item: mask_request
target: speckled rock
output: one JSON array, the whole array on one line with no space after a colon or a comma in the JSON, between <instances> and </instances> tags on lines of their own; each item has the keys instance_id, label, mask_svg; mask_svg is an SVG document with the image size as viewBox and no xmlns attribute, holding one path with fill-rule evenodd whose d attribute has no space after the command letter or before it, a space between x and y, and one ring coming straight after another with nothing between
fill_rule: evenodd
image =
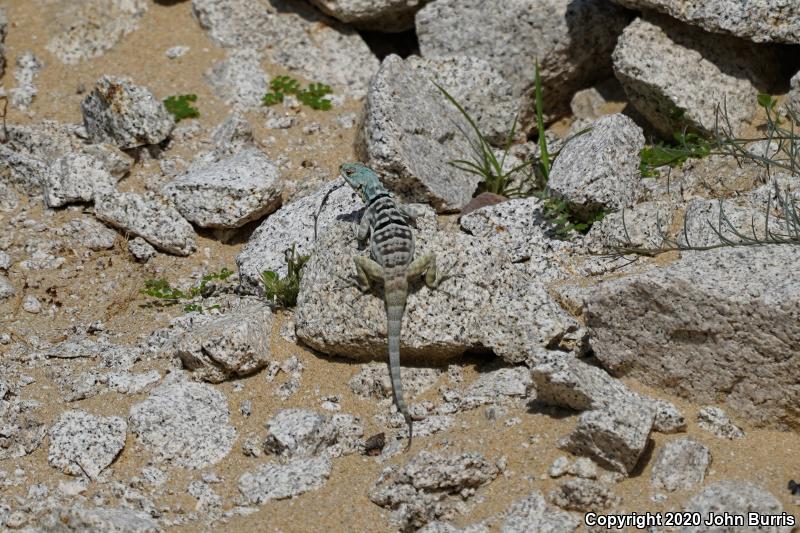
<instances>
[{"instance_id":1,"label":"speckled rock","mask_svg":"<svg viewBox=\"0 0 800 533\"><path fill-rule=\"evenodd\" d=\"M201 227L229 229L240 227L249 222L260 218L273 212L281 205L281 191L278 168L264 153L255 148L248 148L228 158L193 171L189 172L166 185L162 191L164 196L171 199L180 213L188 220Z\"/></svg>"},{"instance_id":2,"label":"speckled rock","mask_svg":"<svg viewBox=\"0 0 800 533\"><path fill-rule=\"evenodd\" d=\"M302 409L285 409L280 411L271 419L267 423L268 434L264 444L265 451L284 457L309 457L320 454L335 443L337 438L337 429L324 414Z\"/></svg>"},{"instance_id":3,"label":"speckled rock","mask_svg":"<svg viewBox=\"0 0 800 533\"><path fill-rule=\"evenodd\" d=\"M709 34L666 17L653 15L646 19L640 18L631 23L621 35L613 56L615 74L635 108L658 130L668 138L687 126L704 132L714 131L716 106L726 104L734 136L754 114L757 107L756 97L759 91L766 91L770 83L780 75L774 70L780 62L772 49L727 36Z\"/></svg>"},{"instance_id":4,"label":"speckled rock","mask_svg":"<svg viewBox=\"0 0 800 533\"><path fill-rule=\"evenodd\" d=\"M327 14L342 22L361 29L384 32L398 32L414 28L414 14L430 0L311 0L311 3Z\"/></svg>"},{"instance_id":5,"label":"speckled rock","mask_svg":"<svg viewBox=\"0 0 800 533\"><path fill-rule=\"evenodd\" d=\"M720 438L734 439L738 438L742 438L746 435L743 430L731 421L728 415L720 408L713 406L704 406L698 413L697 418L698 426L705 430L710 432Z\"/></svg>"},{"instance_id":6,"label":"speckled rock","mask_svg":"<svg viewBox=\"0 0 800 533\"><path fill-rule=\"evenodd\" d=\"M194 378L216 383L229 379L251 374L267 366L271 359L270 342L273 314L267 304L253 303L238 308L221 316L213 316L194 322L189 330L182 333L172 342L172 352L192 374Z\"/></svg>"},{"instance_id":7,"label":"speckled rock","mask_svg":"<svg viewBox=\"0 0 800 533\"><path fill-rule=\"evenodd\" d=\"M56 235L71 237L88 249L96 251L109 249L113 247L117 236L117 232L109 228L100 222L92 218L86 217L80 217L72 220L55 230Z\"/></svg>"},{"instance_id":8,"label":"speckled rock","mask_svg":"<svg viewBox=\"0 0 800 533\"><path fill-rule=\"evenodd\" d=\"M743 3L739 2L717 1L693 2L685 0L612 0L616 3L635 10L651 10L661 12L694 26L700 27L710 32L732 34L756 42L778 42L800 44L800 5L794 2L785 0L767 0Z\"/></svg>"},{"instance_id":9,"label":"speckled rock","mask_svg":"<svg viewBox=\"0 0 800 533\"><path fill-rule=\"evenodd\" d=\"M780 502L769 492L749 482L738 480L724 480L713 483L691 498L684 507L685 511L698 513L702 516L707 516L712 512L718 515L726 513L748 516L750 512L762 515L776 515L780 516L784 509ZM710 528L704 524L697 526L687 526L681 529L679 533L704 533L712 531L726 532L745 531L739 528ZM791 533L793 526L763 526L756 529L748 529L768 533Z\"/></svg>"},{"instance_id":10,"label":"speckled rock","mask_svg":"<svg viewBox=\"0 0 800 533\"><path fill-rule=\"evenodd\" d=\"M175 379L159 386L150 393L147 399L131 407L129 421L131 431L137 435L139 441L152 451L155 459L173 463L184 468L197 469L219 462L231 451L236 435L236 429L228 423L230 417L226 396L209 385Z\"/></svg>"},{"instance_id":11,"label":"speckled rock","mask_svg":"<svg viewBox=\"0 0 800 533\"><path fill-rule=\"evenodd\" d=\"M28 109L32 103L34 98L38 93L38 89L34 83L44 64L36 55L29 51L17 56L16 61L16 68L14 72L14 76L17 81L17 87L13 88L9 91L9 99L12 106L24 111Z\"/></svg>"},{"instance_id":12,"label":"speckled rock","mask_svg":"<svg viewBox=\"0 0 800 533\"><path fill-rule=\"evenodd\" d=\"M144 263L148 261L157 255L155 248L146 241L140 237L136 237L128 241L127 246L128 250L136 261Z\"/></svg>"},{"instance_id":13,"label":"speckled rock","mask_svg":"<svg viewBox=\"0 0 800 533\"><path fill-rule=\"evenodd\" d=\"M35 402L20 401L16 395L6 395L6 399L0 399L0 436L0 460L23 457L37 450L48 430L44 425L35 415L34 410L36 406Z\"/></svg>"},{"instance_id":14,"label":"speckled rock","mask_svg":"<svg viewBox=\"0 0 800 533\"><path fill-rule=\"evenodd\" d=\"M0 275L0 300L3 300L9 298L15 294L16 292L13 286L8 278L4 275Z\"/></svg>"},{"instance_id":15,"label":"speckled rock","mask_svg":"<svg viewBox=\"0 0 800 533\"><path fill-rule=\"evenodd\" d=\"M404 60L395 55L389 55L383 62L380 69L371 81L364 109L364 118L355 144L361 159L380 174L385 185L408 202L430 203L437 211L456 211L468 203L478 184L479 177L448 165L449 160L470 159L472 153L469 141L462 132L469 132L469 126L463 117L444 97L431 82L429 74L415 66L415 60Z\"/></svg>"},{"instance_id":16,"label":"speckled rock","mask_svg":"<svg viewBox=\"0 0 800 533\"><path fill-rule=\"evenodd\" d=\"M257 51L250 49L234 49L229 51L226 59L215 64L206 72L204 77L217 96L229 105L235 105L243 107L254 107L262 105L262 99L268 88L268 79L260 64L261 57Z\"/></svg>"},{"instance_id":17,"label":"speckled rock","mask_svg":"<svg viewBox=\"0 0 800 533\"><path fill-rule=\"evenodd\" d=\"M529 112L533 109L534 62L538 57L545 101L544 108L552 113L565 110L574 91L584 87L594 80L607 76L611 71L609 56L615 45L617 37L629 19L625 11L604 0L512 0L500 3L487 10L483 0L439 0L425 6L416 16L416 28L423 57L440 57L458 54L477 57L488 61L510 82L516 96L527 95Z\"/></svg>"},{"instance_id":18,"label":"speckled rock","mask_svg":"<svg viewBox=\"0 0 800 533\"><path fill-rule=\"evenodd\" d=\"M132 163L132 158L110 145L95 145L94 150L67 154L54 161L49 172L43 176L42 185L45 204L49 207L60 207L69 203L93 201L95 196L115 192L117 182L127 173Z\"/></svg>"},{"instance_id":19,"label":"speckled rock","mask_svg":"<svg viewBox=\"0 0 800 533\"><path fill-rule=\"evenodd\" d=\"M555 505L564 509L576 511L595 511L609 508L618 505L622 499L613 493L611 486L600 481L576 478L567 480L549 494L549 500Z\"/></svg>"},{"instance_id":20,"label":"speckled rock","mask_svg":"<svg viewBox=\"0 0 800 533\"><path fill-rule=\"evenodd\" d=\"M68 505L48 511L40 521L38 530L50 533L84 532L133 533L156 533L162 530L157 521L146 512L122 507L110 508L95 507L89 508L76 505Z\"/></svg>"},{"instance_id":21,"label":"speckled rock","mask_svg":"<svg viewBox=\"0 0 800 533\"><path fill-rule=\"evenodd\" d=\"M135 193L115 193L95 197L94 213L97 218L125 232L141 237L160 250L177 255L186 256L190 255L196 250L196 245L194 229L180 214L176 209L159 201L147 199Z\"/></svg>"},{"instance_id":22,"label":"speckled rock","mask_svg":"<svg viewBox=\"0 0 800 533\"><path fill-rule=\"evenodd\" d=\"M553 196L561 198L576 212L588 218L595 212L616 210L634 205L641 193L641 180L639 166L641 161L640 152L645 142L642 129L624 114L614 114L593 122L589 131L572 139L561 150L553 165L547 185L548 192Z\"/></svg>"},{"instance_id":23,"label":"speckled rock","mask_svg":"<svg viewBox=\"0 0 800 533\"><path fill-rule=\"evenodd\" d=\"M651 483L656 487L670 491L690 489L696 485L702 484L711 462L711 454L709 449L704 445L688 437L684 437L664 443L656 456L651 472Z\"/></svg>"},{"instance_id":24,"label":"speckled rock","mask_svg":"<svg viewBox=\"0 0 800 533\"><path fill-rule=\"evenodd\" d=\"M163 103L154 96L149 89L136 85L128 78L119 78L111 76L103 76L97 82L92 92L82 101L81 106L85 126L90 139L97 143L107 142L124 149L135 148L143 145L160 143L169 135L175 124L174 118L166 109Z\"/></svg>"},{"instance_id":25,"label":"speckled rock","mask_svg":"<svg viewBox=\"0 0 800 533\"><path fill-rule=\"evenodd\" d=\"M85 475L94 480L104 468L110 465L125 446L127 424L123 418L96 416L80 410L72 410L62 413L56 422L49 430L50 444L48 455L49 464L67 474L75 476Z\"/></svg>"},{"instance_id":26,"label":"speckled rock","mask_svg":"<svg viewBox=\"0 0 800 533\"><path fill-rule=\"evenodd\" d=\"M385 362L374 362L362 366L359 372L348 381L348 385L353 392L364 399L380 399L392 397L392 389L388 366ZM442 372L439 368L428 368L406 367L401 365L402 380L405 397L411 399L429 389L436 383Z\"/></svg>"},{"instance_id":27,"label":"speckled rock","mask_svg":"<svg viewBox=\"0 0 800 533\"><path fill-rule=\"evenodd\" d=\"M238 488L246 503L253 504L259 504L274 500L279 500L293 497L322 487L328 479L331 469L330 459L325 457L295 459L285 464L268 463L263 465L251 473L245 473L238 479Z\"/></svg>"},{"instance_id":28,"label":"speckled rock","mask_svg":"<svg viewBox=\"0 0 800 533\"><path fill-rule=\"evenodd\" d=\"M562 511L548 504L540 492L534 491L527 498L517 501L510 507L500 528L500 533L525 533L535 531L539 531L551 533L573 533L581 522L580 516L576 514Z\"/></svg>"}]
</instances>

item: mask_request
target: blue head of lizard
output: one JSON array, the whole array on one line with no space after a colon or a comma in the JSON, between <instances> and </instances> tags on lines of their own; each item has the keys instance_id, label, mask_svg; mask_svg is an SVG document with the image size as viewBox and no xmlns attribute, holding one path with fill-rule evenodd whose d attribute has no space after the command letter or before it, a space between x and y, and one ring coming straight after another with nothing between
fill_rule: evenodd
<instances>
[{"instance_id":1,"label":"blue head of lizard","mask_svg":"<svg viewBox=\"0 0 800 533\"><path fill-rule=\"evenodd\" d=\"M368 203L377 196L388 193L387 190L381 182L377 173L368 167L360 163L345 163L340 166L340 174L344 179L361 197L364 202Z\"/></svg>"}]
</instances>

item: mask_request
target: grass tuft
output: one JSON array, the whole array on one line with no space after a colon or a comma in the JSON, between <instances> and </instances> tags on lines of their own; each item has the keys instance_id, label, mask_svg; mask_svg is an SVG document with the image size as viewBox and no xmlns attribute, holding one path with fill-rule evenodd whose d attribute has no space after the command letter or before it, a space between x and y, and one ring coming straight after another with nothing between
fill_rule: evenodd
<instances>
[{"instance_id":1,"label":"grass tuft","mask_svg":"<svg viewBox=\"0 0 800 533\"><path fill-rule=\"evenodd\" d=\"M310 255L298 255L295 250L295 244L291 248L285 251L285 258L287 266L287 275L282 279L276 271L262 271L261 280L264 286L265 294L267 300L281 308L292 308L296 306L300 283L302 276L302 268L309 259Z\"/></svg>"},{"instance_id":2,"label":"grass tuft","mask_svg":"<svg viewBox=\"0 0 800 533\"><path fill-rule=\"evenodd\" d=\"M186 94L184 95L175 95L167 97L163 102L168 112L170 112L174 117L176 122L189 118L196 118L200 116L199 110L191 105L193 103L197 101L197 96L194 94Z\"/></svg>"}]
</instances>

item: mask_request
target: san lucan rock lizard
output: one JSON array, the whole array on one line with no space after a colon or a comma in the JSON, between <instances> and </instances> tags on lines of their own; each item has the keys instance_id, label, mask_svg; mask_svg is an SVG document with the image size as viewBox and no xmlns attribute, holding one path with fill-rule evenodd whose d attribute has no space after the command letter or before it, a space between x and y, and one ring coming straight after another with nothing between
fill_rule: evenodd
<instances>
[{"instance_id":1,"label":"san lucan rock lizard","mask_svg":"<svg viewBox=\"0 0 800 533\"><path fill-rule=\"evenodd\" d=\"M340 175L359 194L366 205L366 209L356 230L356 237L360 242L369 237L370 256L353 256L357 274L355 284L363 292L369 291L375 282L383 282L385 307L387 316L387 330L390 374L395 404L404 417L408 427L409 439L406 449L410 447L413 436L412 421L403 398L400 364L400 349L401 323L407 300L409 283L414 277L423 275L427 287L436 288L451 276L437 272L435 254L428 253L414 260L415 239L408 222L416 215L395 201L373 170L360 163L347 163L340 166Z\"/></svg>"}]
</instances>

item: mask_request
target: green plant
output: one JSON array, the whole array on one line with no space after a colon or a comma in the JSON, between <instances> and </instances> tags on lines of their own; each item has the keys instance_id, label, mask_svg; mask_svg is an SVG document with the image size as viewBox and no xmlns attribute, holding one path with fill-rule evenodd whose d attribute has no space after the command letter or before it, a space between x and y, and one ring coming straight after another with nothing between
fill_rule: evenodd
<instances>
[{"instance_id":1,"label":"green plant","mask_svg":"<svg viewBox=\"0 0 800 533\"><path fill-rule=\"evenodd\" d=\"M670 144L662 142L643 148L640 153L641 160L640 169L642 177L653 177L658 175L655 169L666 166L674 167L683 163L690 158L700 158L708 156L711 152L712 143L695 133L680 132L674 134L675 142Z\"/></svg>"},{"instance_id":2,"label":"green plant","mask_svg":"<svg viewBox=\"0 0 800 533\"><path fill-rule=\"evenodd\" d=\"M333 92L331 87L327 85L319 83L311 83L304 89L302 89L298 80L285 75L273 78L270 83L271 91L265 94L262 100L263 104L269 106L283 102L286 95L291 94L295 95L300 102L316 110L327 110L331 109L331 101L325 97Z\"/></svg>"},{"instance_id":3,"label":"green plant","mask_svg":"<svg viewBox=\"0 0 800 533\"><path fill-rule=\"evenodd\" d=\"M582 215L577 213L570 209L568 205L564 200L550 196L544 189L533 194L543 201L544 216L552 225L556 237L563 239L568 238L572 232L576 232L586 234L593 224L605 218L606 212L602 210L592 212L587 215Z\"/></svg>"},{"instance_id":4,"label":"green plant","mask_svg":"<svg viewBox=\"0 0 800 533\"><path fill-rule=\"evenodd\" d=\"M145 280L145 288L140 290L141 293L157 300L152 304L162 307L171 306L184 302L184 312L190 312L194 311L203 313L204 309L202 305L196 302L191 302L191 300L204 295L208 282L215 280L224 281L234 273L224 267L217 273L211 273L203 276L199 284L191 288L186 292L174 287L164 278ZM207 309L213 309L218 307L216 304Z\"/></svg>"},{"instance_id":5,"label":"green plant","mask_svg":"<svg viewBox=\"0 0 800 533\"><path fill-rule=\"evenodd\" d=\"M287 266L287 275L282 279L276 271L266 271L262 272L261 279L264 286L265 295L268 300L280 307L285 308L293 308L296 304L299 291L299 287L302 276L302 268L309 259L310 255L298 255L295 250L295 244L291 248L285 251L285 258Z\"/></svg>"},{"instance_id":6,"label":"green plant","mask_svg":"<svg viewBox=\"0 0 800 533\"><path fill-rule=\"evenodd\" d=\"M187 118L196 118L200 116L199 110L191 105L192 103L196 102L197 98L196 94L187 94L183 95L175 95L167 97L163 102L168 112L172 114L177 122Z\"/></svg>"}]
</instances>

